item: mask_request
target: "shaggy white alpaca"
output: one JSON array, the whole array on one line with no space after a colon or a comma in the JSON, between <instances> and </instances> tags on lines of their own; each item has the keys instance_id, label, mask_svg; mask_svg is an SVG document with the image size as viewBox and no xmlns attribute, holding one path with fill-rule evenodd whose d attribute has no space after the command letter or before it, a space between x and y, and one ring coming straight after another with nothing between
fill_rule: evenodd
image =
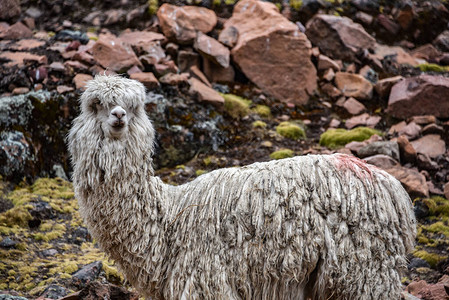
<instances>
[{"instance_id":1,"label":"shaggy white alpaca","mask_svg":"<svg viewBox=\"0 0 449 300\"><path fill-rule=\"evenodd\" d=\"M143 85L135 81L115 76L98 76L89 83L81 98L81 114L75 120L68 138L74 171L73 180L82 215L91 233L103 250L115 260L131 284L145 296L159 299L398 299L401 291L400 271L406 264L406 253L413 248L415 234L415 220L410 199L398 181L385 172L347 155L313 155L255 164L239 168L220 169L201 176L189 183L179 186L169 186L153 175L152 160L154 129L144 110L145 91Z\"/></svg>"}]
</instances>

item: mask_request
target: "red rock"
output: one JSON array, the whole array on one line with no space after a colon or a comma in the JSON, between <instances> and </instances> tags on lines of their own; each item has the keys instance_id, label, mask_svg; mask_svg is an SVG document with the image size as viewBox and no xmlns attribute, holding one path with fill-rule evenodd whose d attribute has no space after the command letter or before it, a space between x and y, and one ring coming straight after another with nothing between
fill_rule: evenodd
<instances>
[{"instance_id":1,"label":"red rock","mask_svg":"<svg viewBox=\"0 0 449 300\"><path fill-rule=\"evenodd\" d=\"M169 73L159 78L159 82L163 84L165 84L173 86L177 86L183 84L187 84L190 77L191 76L187 73L176 74L172 73Z\"/></svg>"},{"instance_id":2,"label":"red rock","mask_svg":"<svg viewBox=\"0 0 449 300\"><path fill-rule=\"evenodd\" d=\"M189 94L196 98L201 102L207 102L212 104L217 105L220 107L224 104L224 98L216 91L206 85L199 80L195 78L190 78L189 81L190 85Z\"/></svg>"},{"instance_id":3,"label":"red rock","mask_svg":"<svg viewBox=\"0 0 449 300\"><path fill-rule=\"evenodd\" d=\"M148 89L153 89L159 86L159 82L152 72L142 72L140 73L134 73L130 75L130 79L138 80L140 82L144 84L144 86Z\"/></svg>"},{"instance_id":4,"label":"red rock","mask_svg":"<svg viewBox=\"0 0 449 300\"><path fill-rule=\"evenodd\" d=\"M403 77L399 75L397 76L391 77L380 80L376 83L374 87L377 93L383 98L389 96L392 86L402 80L404 78Z\"/></svg>"},{"instance_id":5,"label":"red rock","mask_svg":"<svg viewBox=\"0 0 449 300\"><path fill-rule=\"evenodd\" d=\"M157 15L162 32L167 38L181 44L191 44L196 37L198 31L205 33L210 32L215 26L217 22L217 17L213 11L203 7L189 6L178 7L178 6L165 3L158 10Z\"/></svg>"},{"instance_id":6,"label":"red rock","mask_svg":"<svg viewBox=\"0 0 449 300\"><path fill-rule=\"evenodd\" d=\"M409 284L406 289L408 292L415 296L418 296L424 288L428 285L426 281L425 280L421 280L419 281L414 281Z\"/></svg>"},{"instance_id":7,"label":"red rock","mask_svg":"<svg viewBox=\"0 0 449 300\"><path fill-rule=\"evenodd\" d=\"M297 26L280 14L276 6L272 3L254 0L241 0L234 7L233 16L224 23L224 30L231 26L237 28L239 35L238 41L231 53L234 61L248 78L266 93L281 101L300 105L306 103L317 86L316 79L316 70L310 59L311 43L304 34L300 32Z\"/></svg>"},{"instance_id":8,"label":"red rock","mask_svg":"<svg viewBox=\"0 0 449 300\"><path fill-rule=\"evenodd\" d=\"M66 60L70 60L74 57L77 52L78 51L73 50L71 51L69 51L61 53L62 57Z\"/></svg>"},{"instance_id":9,"label":"red rock","mask_svg":"<svg viewBox=\"0 0 449 300\"><path fill-rule=\"evenodd\" d=\"M3 20L9 20L16 17L20 16L21 11L20 4L20 0L2 0L0 7L0 19Z\"/></svg>"},{"instance_id":10,"label":"red rock","mask_svg":"<svg viewBox=\"0 0 449 300\"><path fill-rule=\"evenodd\" d=\"M366 110L366 107L361 103L355 99L351 97L344 102L343 107L352 115L357 115L361 113Z\"/></svg>"},{"instance_id":11,"label":"red rock","mask_svg":"<svg viewBox=\"0 0 449 300\"><path fill-rule=\"evenodd\" d=\"M381 118L380 116L370 116L367 112L363 114L359 115L346 120L345 125L346 128L351 129L358 126L367 126L373 128L377 125Z\"/></svg>"},{"instance_id":12,"label":"red rock","mask_svg":"<svg viewBox=\"0 0 449 300\"><path fill-rule=\"evenodd\" d=\"M26 52L12 52L6 51L4 52L0 52L0 59L5 60L9 60L8 62L4 63L3 64L4 67L10 67L15 66L22 67L26 61L32 61L36 62L40 64L46 64L47 62L47 57L44 55L41 56L33 54Z\"/></svg>"},{"instance_id":13,"label":"red rock","mask_svg":"<svg viewBox=\"0 0 449 300\"><path fill-rule=\"evenodd\" d=\"M413 6L408 4L406 6L401 9L396 17L396 20L403 30L407 30L410 26L411 25L413 20L414 14Z\"/></svg>"},{"instance_id":14,"label":"red rock","mask_svg":"<svg viewBox=\"0 0 449 300\"><path fill-rule=\"evenodd\" d=\"M321 90L330 97L334 99L335 99L341 96L342 94L343 93L332 84L330 83L325 83L320 86Z\"/></svg>"},{"instance_id":15,"label":"red rock","mask_svg":"<svg viewBox=\"0 0 449 300\"><path fill-rule=\"evenodd\" d=\"M209 61L208 59L204 58L203 61L203 67L204 73L211 82L224 83L233 83L234 81L235 73L234 69L231 64L228 68L224 68L216 64Z\"/></svg>"},{"instance_id":16,"label":"red rock","mask_svg":"<svg viewBox=\"0 0 449 300\"><path fill-rule=\"evenodd\" d=\"M233 26L229 26L220 32L219 38L219 42L231 48L233 48L237 43L239 35L237 28Z\"/></svg>"},{"instance_id":17,"label":"red rock","mask_svg":"<svg viewBox=\"0 0 449 300\"><path fill-rule=\"evenodd\" d=\"M383 154L377 154L375 155L363 158L363 160L370 164L371 164L383 169L388 169L399 165L399 163L394 159L390 156Z\"/></svg>"},{"instance_id":18,"label":"red rock","mask_svg":"<svg viewBox=\"0 0 449 300\"><path fill-rule=\"evenodd\" d=\"M425 44L412 51L411 54L413 57L435 63L438 62L439 57L443 54L438 50L431 44Z\"/></svg>"},{"instance_id":19,"label":"red rock","mask_svg":"<svg viewBox=\"0 0 449 300\"><path fill-rule=\"evenodd\" d=\"M12 92L13 95L25 94L29 92L30 91L29 88L25 87L16 87L18 88L14 88Z\"/></svg>"},{"instance_id":20,"label":"red rock","mask_svg":"<svg viewBox=\"0 0 449 300\"><path fill-rule=\"evenodd\" d=\"M163 61L163 62L155 64L154 66L154 70L157 76L162 76L168 73L178 73L178 69L174 62L172 61Z\"/></svg>"},{"instance_id":21,"label":"red rock","mask_svg":"<svg viewBox=\"0 0 449 300\"><path fill-rule=\"evenodd\" d=\"M64 93L73 91L74 89L75 88L64 85L58 85L56 89L59 94L64 94Z\"/></svg>"},{"instance_id":22,"label":"red rock","mask_svg":"<svg viewBox=\"0 0 449 300\"><path fill-rule=\"evenodd\" d=\"M439 135L433 134L428 134L430 135L426 135L419 139L411 142L412 146L417 151L415 152L425 154L432 158L434 158L440 155L443 155L446 151L446 147L445 143L441 138Z\"/></svg>"},{"instance_id":23,"label":"red rock","mask_svg":"<svg viewBox=\"0 0 449 300\"><path fill-rule=\"evenodd\" d=\"M136 65L143 68L142 65L129 45L127 45L117 38L110 36L100 36L100 38L95 44L92 48L92 54L95 60L103 67L111 70L117 72L125 72L132 67Z\"/></svg>"},{"instance_id":24,"label":"red rock","mask_svg":"<svg viewBox=\"0 0 449 300\"><path fill-rule=\"evenodd\" d=\"M33 70L32 68L29 72L29 73L35 83L41 82L45 80L48 76L48 72L46 67L42 66L39 67Z\"/></svg>"},{"instance_id":25,"label":"red rock","mask_svg":"<svg viewBox=\"0 0 449 300\"><path fill-rule=\"evenodd\" d=\"M335 73L332 68L330 68L326 70L323 75L323 79L325 79L325 80L330 82L331 81L335 78Z\"/></svg>"},{"instance_id":26,"label":"red rock","mask_svg":"<svg viewBox=\"0 0 449 300\"><path fill-rule=\"evenodd\" d=\"M425 125L429 124L436 123L436 119L435 116L431 115L422 115L420 116L414 116L410 119L414 122L419 125Z\"/></svg>"},{"instance_id":27,"label":"red rock","mask_svg":"<svg viewBox=\"0 0 449 300\"><path fill-rule=\"evenodd\" d=\"M129 75L136 73L140 73L143 71L136 66L134 66L128 70L127 73Z\"/></svg>"},{"instance_id":28,"label":"red rock","mask_svg":"<svg viewBox=\"0 0 449 300\"><path fill-rule=\"evenodd\" d=\"M389 99L387 111L389 113L393 116L399 118L407 118L413 116L427 114L433 115L440 118L449 118L449 99L447 96L449 92L449 78L439 76L425 75L407 78L399 82L392 87Z\"/></svg>"},{"instance_id":29,"label":"red rock","mask_svg":"<svg viewBox=\"0 0 449 300\"><path fill-rule=\"evenodd\" d=\"M84 90L86 85L88 81L93 79L93 77L91 75L79 73L73 79L73 81L76 87L76 89L79 89Z\"/></svg>"},{"instance_id":30,"label":"red rock","mask_svg":"<svg viewBox=\"0 0 449 300\"><path fill-rule=\"evenodd\" d=\"M60 62L54 62L50 64L49 67L51 70L56 71L62 72L66 70L64 64Z\"/></svg>"},{"instance_id":31,"label":"red rock","mask_svg":"<svg viewBox=\"0 0 449 300\"><path fill-rule=\"evenodd\" d=\"M2 35L1 37L4 39L16 39L31 38L33 35L32 31L22 23L21 22L17 22L9 27Z\"/></svg>"},{"instance_id":32,"label":"red rock","mask_svg":"<svg viewBox=\"0 0 449 300\"><path fill-rule=\"evenodd\" d=\"M70 42L66 48L66 52L73 51L77 51L80 45L81 45L80 41L76 40L75 40L71 42Z\"/></svg>"},{"instance_id":33,"label":"red rock","mask_svg":"<svg viewBox=\"0 0 449 300\"><path fill-rule=\"evenodd\" d=\"M408 124L404 121L401 122L396 124L391 127L388 134L392 135L396 134L400 136L400 135L404 135L410 140L412 140L416 138L420 135L421 131L421 126L418 125L414 122L413 121Z\"/></svg>"},{"instance_id":34,"label":"red rock","mask_svg":"<svg viewBox=\"0 0 449 300\"><path fill-rule=\"evenodd\" d=\"M225 68L229 67L230 59L230 51L224 46L215 39L204 34L199 32L196 37L194 41L194 48L202 55L213 62Z\"/></svg>"},{"instance_id":35,"label":"red rock","mask_svg":"<svg viewBox=\"0 0 449 300\"><path fill-rule=\"evenodd\" d=\"M449 182L447 182L444 186L444 195L446 199L449 199Z\"/></svg>"},{"instance_id":36,"label":"red rock","mask_svg":"<svg viewBox=\"0 0 449 300\"><path fill-rule=\"evenodd\" d=\"M144 54L153 53L155 47L160 47L160 42L167 39L161 34L155 32L145 31L140 31L128 32L124 31L119 37L123 42L128 44L132 46L136 51L140 55ZM163 56L165 58L165 52Z\"/></svg>"},{"instance_id":37,"label":"red rock","mask_svg":"<svg viewBox=\"0 0 449 300\"><path fill-rule=\"evenodd\" d=\"M397 141L399 148L401 160L405 163L415 163L417 155L416 151L405 135L402 135L397 138Z\"/></svg>"},{"instance_id":38,"label":"red rock","mask_svg":"<svg viewBox=\"0 0 449 300\"><path fill-rule=\"evenodd\" d=\"M355 61L357 52L361 51L361 50L374 48L375 43L375 39L367 33L361 25L346 17L341 17L330 15L322 15L318 14L308 21L306 25L306 34L313 44L318 46L323 54L335 59L340 59L348 61Z\"/></svg>"},{"instance_id":39,"label":"red rock","mask_svg":"<svg viewBox=\"0 0 449 300\"><path fill-rule=\"evenodd\" d=\"M326 70L330 68L334 70L335 71L340 71L340 67L338 63L330 58L324 55L320 54L318 57L318 67L317 67L319 71Z\"/></svg>"},{"instance_id":40,"label":"red rock","mask_svg":"<svg viewBox=\"0 0 449 300\"><path fill-rule=\"evenodd\" d=\"M195 65L199 67L200 63L200 57L197 53L190 50L181 50L178 52L177 63L178 67L180 71L181 72L185 72L189 70L191 66Z\"/></svg>"},{"instance_id":41,"label":"red rock","mask_svg":"<svg viewBox=\"0 0 449 300\"><path fill-rule=\"evenodd\" d=\"M416 66L423 62L413 57L406 51L401 47L397 46L393 46L395 47L384 45L376 44L374 51L375 53L374 57L380 60L382 60L389 56L390 60L393 59L396 63L400 65L405 64L413 66Z\"/></svg>"},{"instance_id":42,"label":"red rock","mask_svg":"<svg viewBox=\"0 0 449 300\"><path fill-rule=\"evenodd\" d=\"M88 53L84 51L80 52L78 51L73 55L72 59L86 64L92 65L96 62L93 56Z\"/></svg>"},{"instance_id":43,"label":"red rock","mask_svg":"<svg viewBox=\"0 0 449 300\"><path fill-rule=\"evenodd\" d=\"M358 74L353 74L345 72L337 72L335 78L335 83L338 89L341 90L344 95L348 97L353 97L357 99L366 100L371 100L373 87L371 83L362 76Z\"/></svg>"},{"instance_id":44,"label":"red rock","mask_svg":"<svg viewBox=\"0 0 449 300\"><path fill-rule=\"evenodd\" d=\"M370 15L361 11L357 11L355 15L356 19L360 21L364 24L367 25L371 25L373 21L374 18Z\"/></svg>"},{"instance_id":45,"label":"red rock","mask_svg":"<svg viewBox=\"0 0 449 300\"><path fill-rule=\"evenodd\" d=\"M105 11L104 14L106 17L105 21L102 23L105 25L109 25L117 23L122 19L124 19L127 13L125 10L121 9L112 9Z\"/></svg>"},{"instance_id":46,"label":"red rock","mask_svg":"<svg viewBox=\"0 0 449 300\"><path fill-rule=\"evenodd\" d=\"M389 34L393 35L397 35L400 29L400 26L393 20L389 18L385 15L383 14L379 14L377 17L377 22L385 29L386 29Z\"/></svg>"},{"instance_id":47,"label":"red rock","mask_svg":"<svg viewBox=\"0 0 449 300\"><path fill-rule=\"evenodd\" d=\"M22 51L26 51L44 46L46 42L41 40L35 39L22 39L17 41L13 44L8 46L9 49L12 50Z\"/></svg>"},{"instance_id":48,"label":"red rock","mask_svg":"<svg viewBox=\"0 0 449 300\"><path fill-rule=\"evenodd\" d=\"M426 183L426 178L422 174L415 170L406 168L401 166L395 166L384 170L393 176L398 180L399 180L411 197L428 197L429 195L428 187Z\"/></svg>"},{"instance_id":49,"label":"red rock","mask_svg":"<svg viewBox=\"0 0 449 300\"><path fill-rule=\"evenodd\" d=\"M444 129L443 127L438 125L434 123L430 124L429 124L424 127L423 128L421 133L424 135L432 134L436 134L442 136L444 135Z\"/></svg>"},{"instance_id":50,"label":"red rock","mask_svg":"<svg viewBox=\"0 0 449 300\"><path fill-rule=\"evenodd\" d=\"M192 66L190 69L190 75L198 79L208 86L212 88L212 86L208 79L206 77L197 66Z\"/></svg>"}]
</instances>

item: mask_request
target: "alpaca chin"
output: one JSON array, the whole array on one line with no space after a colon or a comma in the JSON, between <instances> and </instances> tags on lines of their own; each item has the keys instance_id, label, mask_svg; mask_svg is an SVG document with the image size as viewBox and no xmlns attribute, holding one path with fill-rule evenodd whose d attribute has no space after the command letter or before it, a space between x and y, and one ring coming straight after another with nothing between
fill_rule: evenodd
<instances>
[{"instance_id":1,"label":"alpaca chin","mask_svg":"<svg viewBox=\"0 0 449 300\"><path fill-rule=\"evenodd\" d=\"M103 126L103 130L105 134L105 136L111 139L122 139L127 136L128 132L128 125L126 121L124 123L123 121L119 123L118 122L114 120L115 121L109 121L105 124Z\"/></svg>"}]
</instances>

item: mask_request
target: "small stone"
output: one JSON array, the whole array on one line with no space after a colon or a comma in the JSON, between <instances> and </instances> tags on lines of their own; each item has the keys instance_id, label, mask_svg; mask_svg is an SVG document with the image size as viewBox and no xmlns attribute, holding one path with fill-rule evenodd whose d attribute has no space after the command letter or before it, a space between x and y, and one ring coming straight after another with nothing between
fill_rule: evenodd
<instances>
[{"instance_id":1,"label":"small stone","mask_svg":"<svg viewBox=\"0 0 449 300\"><path fill-rule=\"evenodd\" d=\"M334 99L335 99L341 96L342 94L342 92L331 83L325 83L320 86L322 91L330 97Z\"/></svg>"},{"instance_id":2,"label":"small stone","mask_svg":"<svg viewBox=\"0 0 449 300\"><path fill-rule=\"evenodd\" d=\"M59 94L63 94L65 93L74 91L74 89L75 88L64 85L58 85L56 89Z\"/></svg>"},{"instance_id":3,"label":"small stone","mask_svg":"<svg viewBox=\"0 0 449 300\"><path fill-rule=\"evenodd\" d=\"M144 84L147 89L153 89L158 87L159 86L159 82L152 72L141 72L139 73L134 73L130 75L130 79L134 79Z\"/></svg>"},{"instance_id":4,"label":"small stone","mask_svg":"<svg viewBox=\"0 0 449 300\"><path fill-rule=\"evenodd\" d=\"M323 79L325 79L325 80L330 82L334 79L335 75L334 69L330 68L326 70L323 75Z\"/></svg>"},{"instance_id":5,"label":"small stone","mask_svg":"<svg viewBox=\"0 0 449 300\"><path fill-rule=\"evenodd\" d=\"M319 71L326 70L330 68L335 71L337 72L340 71L340 67L338 63L330 58L324 55L320 54L318 57L318 67L317 67Z\"/></svg>"},{"instance_id":6,"label":"small stone","mask_svg":"<svg viewBox=\"0 0 449 300\"><path fill-rule=\"evenodd\" d=\"M356 19L360 21L364 24L367 25L371 25L373 21L374 18L370 15L361 11L357 11L355 15Z\"/></svg>"},{"instance_id":7,"label":"small stone","mask_svg":"<svg viewBox=\"0 0 449 300\"><path fill-rule=\"evenodd\" d=\"M371 99L373 87L371 83L362 76L357 74L353 74L345 72L337 72L335 78L335 83L337 87L345 96L349 97L353 97L357 99L363 100L367 100Z\"/></svg>"},{"instance_id":8,"label":"small stone","mask_svg":"<svg viewBox=\"0 0 449 300\"><path fill-rule=\"evenodd\" d=\"M93 78L91 75L79 73L73 78L73 82L75 85L77 90L78 89L84 90L86 85L88 81L92 80Z\"/></svg>"},{"instance_id":9,"label":"small stone","mask_svg":"<svg viewBox=\"0 0 449 300\"><path fill-rule=\"evenodd\" d=\"M234 69L232 65L228 65L230 66L226 68L224 68L212 62L206 58L203 58L203 69L204 73L211 82L220 83L234 83L235 73ZM195 67L197 67L196 64Z\"/></svg>"},{"instance_id":10,"label":"small stone","mask_svg":"<svg viewBox=\"0 0 449 300\"><path fill-rule=\"evenodd\" d=\"M45 55L41 55L43 56L33 54L26 52L15 52L3 51L5 52L0 52L0 59L1 59L8 62L2 64L5 67L11 67L15 66L20 67L18 68L23 67L25 62L30 61L35 62L39 64L46 64L47 62L47 58Z\"/></svg>"},{"instance_id":11,"label":"small stone","mask_svg":"<svg viewBox=\"0 0 449 300\"><path fill-rule=\"evenodd\" d=\"M399 148L401 160L404 163L409 163L414 164L416 160L417 154L411 143L410 143L408 139L405 135L402 135L397 138L397 141Z\"/></svg>"},{"instance_id":12,"label":"small stone","mask_svg":"<svg viewBox=\"0 0 449 300\"><path fill-rule=\"evenodd\" d=\"M212 88L212 86L211 84L204 74L201 72L197 66L193 66L190 68L190 72L191 76L195 77L203 82L203 83Z\"/></svg>"},{"instance_id":13,"label":"small stone","mask_svg":"<svg viewBox=\"0 0 449 300\"><path fill-rule=\"evenodd\" d=\"M363 114L359 115L346 120L345 125L346 128L351 129L357 126L367 126L373 128L377 125L378 122L380 122L381 118L380 116L370 116L367 112Z\"/></svg>"},{"instance_id":14,"label":"small stone","mask_svg":"<svg viewBox=\"0 0 449 300\"><path fill-rule=\"evenodd\" d=\"M59 253L56 249L45 249L47 250L43 250L42 253L43 255L47 257L50 256L54 256Z\"/></svg>"},{"instance_id":15,"label":"small stone","mask_svg":"<svg viewBox=\"0 0 449 300\"><path fill-rule=\"evenodd\" d=\"M50 284L44 291L41 296L44 299L59 299L69 294L69 290L61 286L54 284ZM55 249L50 249L53 250Z\"/></svg>"},{"instance_id":16,"label":"small stone","mask_svg":"<svg viewBox=\"0 0 449 300\"><path fill-rule=\"evenodd\" d=\"M25 87L18 87L13 89L12 94L15 95L25 94L29 92L29 88Z\"/></svg>"},{"instance_id":17,"label":"small stone","mask_svg":"<svg viewBox=\"0 0 449 300\"><path fill-rule=\"evenodd\" d=\"M366 107L361 103L352 97L350 97L343 103L343 107L352 115L357 115L361 113L366 110Z\"/></svg>"},{"instance_id":18,"label":"small stone","mask_svg":"<svg viewBox=\"0 0 449 300\"><path fill-rule=\"evenodd\" d=\"M200 55L192 50L180 50L178 53L177 61L177 65L181 73L189 70L191 66L196 65L198 68L200 65Z\"/></svg>"},{"instance_id":19,"label":"small stone","mask_svg":"<svg viewBox=\"0 0 449 300\"><path fill-rule=\"evenodd\" d=\"M173 74L175 73L169 73L159 78L159 82L162 84L165 84L173 86L177 86L183 84L187 84L190 77L189 73Z\"/></svg>"},{"instance_id":20,"label":"small stone","mask_svg":"<svg viewBox=\"0 0 449 300\"><path fill-rule=\"evenodd\" d=\"M89 66L88 66L84 64L79 61L68 60L67 62L66 60L64 64L66 68L70 70L71 69L78 71L84 71L84 72L89 70Z\"/></svg>"},{"instance_id":21,"label":"small stone","mask_svg":"<svg viewBox=\"0 0 449 300\"><path fill-rule=\"evenodd\" d=\"M394 35L395 35L399 32L400 28L400 26L393 20L389 18L385 15L383 14L379 14L377 17L377 21L383 28L387 30L389 34Z\"/></svg>"},{"instance_id":22,"label":"small stone","mask_svg":"<svg viewBox=\"0 0 449 300\"><path fill-rule=\"evenodd\" d=\"M420 135L421 130L421 126L418 125L414 122L413 121L407 124L405 121L403 121L396 124L391 127L388 133L391 135L393 135L397 134L398 136L403 135L404 135L410 140L412 140L416 138Z\"/></svg>"},{"instance_id":23,"label":"small stone","mask_svg":"<svg viewBox=\"0 0 449 300\"><path fill-rule=\"evenodd\" d=\"M66 69L63 63L61 62L54 62L50 64L49 67L51 70L60 72L64 72Z\"/></svg>"},{"instance_id":24,"label":"small stone","mask_svg":"<svg viewBox=\"0 0 449 300\"><path fill-rule=\"evenodd\" d=\"M377 155L370 156L363 158L363 160L370 164L371 164L383 169L388 169L399 165L398 161L394 160L391 156L383 154L375 154Z\"/></svg>"},{"instance_id":25,"label":"small stone","mask_svg":"<svg viewBox=\"0 0 449 300\"><path fill-rule=\"evenodd\" d=\"M429 124L436 123L436 119L435 116L431 115L423 115L421 116L413 116L411 120L417 124L420 125L425 125Z\"/></svg>"},{"instance_id":26,"label":"small stone","mask_svg":"<svg viewBox=\"0 0 449 300\"><path fill-rule=\"evenodd\" d=\"M444 134L444 130L443 127L438 125L434 123L433 123L425 126L422 130L422 135L435 134L437 134L441 136Z\"/></svg>"},{"instance_id":27,"label":"small stone","mask_svg":"<svg viewBox=\"0 0 449 300\"><path fill-rule=\"evenodd\" d=\"M17 242L13 240L9 237L4 237L0 243L0 247L2 248L9 249L14 248L16 246Z\"/></svg>"},{"instance_id":28,"label":"small stone","mask_svg":"<svg viewBox=\"0 0 449 300\"><path fill-rule=\"evenodd\" d=\"M444 186L444 195L446 199L449 199L449 182L447 182Z\"/></svg>"},{"instance_id":29,"label":"small stone","mask_svg":"<svg viewBox=\"0 0 449 300\"><path fill-rule=\"evenodd\" d=\"M419 153L425 154L432 158L436 158L437 156L442 155L446 152L446 147L445 143L441 138L439 135L434 134L430 134L430 135L423 136L423 137L415 141L410 142L418 154Z\"/></svg>"},{"instance_id":30,"label":"small stone","mask_svg":"<svg viewBox=\"0 0 449 300\"><path fill-rule=\"evenodd\" d=\"M194 41L194 48L202 55L208 59L221 66L225 68L229 67L230 61L230 51L224 46L216 40L200 32L199 31L196 38Z\"/></svg>"},{"instance_id":31,"label":"small stone","mask_svg":"<svg viewBox=\"0 0 449 300\"><path fill-rule=\"evenodd\" d=\"M84 266L79 270L75 272L72 276L72 284L73 284L78 287L85 287L88 283L92 282L98 277L100 272L102 269L102 262L100 261L96 261L92 263Z\"/></svg>"},{"instance_id":32,"label":"small stone","mask_svg":"<svg viewBox=\"0 0 449 300\"><path fill-rule=\"evenodd\" d=\"M329 126L331 128L336 128L340 126L341 122L338 120L334 118L330 121Z\"/></svg>"},{"instance_id":33,"label":"small stone","mask_svg":"<svg viewBox=\"0 0 449 300\"><path fill-rule=\"evenodd\" d=\"M220 32L219 38L219 42L231 48L233 48L237 43L239 35L238 30L237 28L233 26L229 26Z\"/></svg>"},{"instance_id":34,"label":"small stone","mask_svg":"<svg viewBox=\"0 0 449 300\"><path fill-rule=\"evenodd\" d=\"M395 161L399 161L400 157L399 147L397 142L393 141L378 141L369 144L357 151L357 155L362 158L375 155L380 154L386 155L392 157Z\"/></svg>"},{"instance_id":35,"label":"small stone","mask_svg":"<svg viewBox=\"0 0 449 300\"><path fill-rule=\"evenodd\" d=\"M376 83L374 87L376 91L382 98L386 98L390 93L392 86L393 86L398 82L404 79L403 78L403 77L399 75L400 76L396 76L380 80Z\"/></svg>"},{"instance_id":36,"label":"small stone","mask_svg":"<svg viewBox=\"0 0 449 300\"><path fill-rule=\"evenodd\" d=\"M224 98L217 92L203 83L199 80L195 78L190 78L189 81L190 85L189 94L190 94L195 97L201 102L203 101L211 103L215 105L219 105L221 107L224 103Z\"/></svg>"}]
</instances>

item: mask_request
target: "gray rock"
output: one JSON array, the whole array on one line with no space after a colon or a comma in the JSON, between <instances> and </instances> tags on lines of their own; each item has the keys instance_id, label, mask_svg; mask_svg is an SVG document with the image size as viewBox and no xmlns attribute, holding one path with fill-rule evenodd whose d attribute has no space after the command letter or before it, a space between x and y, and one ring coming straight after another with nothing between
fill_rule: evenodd
<instances>
[{"instance_id":1,"label":"gray rock","mask_svg":"<svg viewBox=\"0 0 449 300\"><path fill-rule=\"evenodd\" d=\"M399 147L397 142L395 141L377 141L379 142L374 142L367 145L362 148L357 152L358 156L362 158L375 155L378 154L382 154L387 155L398 161L400 160Z\"/></svg>"},{"instance_id":2,"label":"gray rock","mask_svg":"<svg viewBox=\"0 0 449 300\"><path fill-rule=\"evenodd\" d=\"M8 237L5 237L0 243L0 247L2 248L11 249L9 248L14 248L17 243L17 242Z\"/></svg>"},{"instance_id":3,"label":"gray rock","mask_svg":"<svg viewBox=\"0 0 449 300\"><path fill-rule=\"evenodd\" d=\"M390 156L382 154L379 154L371 156L362 159L368 163L376 166L383 169L386 169L399 165L398 161L395 160Z\"/></svg>"},{"instance_id":4,"label":"gray rock","mask_svg":"<svg viewBox=\"0 0 449 300\"><path fill-rule=\"evenodd\" d=\"M412 258L408 266L409 269L418 268L423 267L430 268L430 265L424 260L420 258L415 257L413 258Z\"/></svg>"},{"instance_id":5,"label":"gray rock","mask_svg":"<svg viewBox=\"0 0 449 300\"><path fill-rule=\"evenodd\" d=\"M100 272L102 269L102 262L100 261L96 261L92 263L87 265L86 265L77 271L72 275L72 281L75 286L81 287L85 287L88 283L92 282L98 277Z\"/></svg>"},{"instance_id":6,"label":"gray rock","mask_svg":"<svg viewBox=\"0 0 449 300\"><path fill-rule=\"evenodd\" d=\"M7 177L20 177L25 174L25 170L27 163L33 160L33 156L31 152L30 147L24 136L22 132L17 131L7 132L0 132L0 175Z\"/></svg>"},{"instance_id":7,"label":"gray rock","mask_svg":"<svg viewBox=\"0 0 449 300\"><path fill-rule=\"evenodd\" d=\"M16 296L5 294L1 294L0 296L0 300L28 300L28 299L24 297Z\"/></svg>"},{"instance_id":8,"label":"gray rock","mask_svg":"<svg viewBox=\"0 0 449 300\"><path fill-rule=\"evenodd\" d=\"M61 178L67 181L69 181L69 180L63 168L60 164L54 164L52 170L53 168L54 176L57 177Z\"/></svg>"},{"instance_id":9,"label":"gray rock","mask_svg":"<svg viewBox=\"0 0 449 300\"><path fill-rule=\"evenodd\" d=\"M46 288L41 296L42 298L49 299L58 299L65 296L69 293L69 290L61 286L53 284L51 284Z\"/></svg>"}]
</instances>

